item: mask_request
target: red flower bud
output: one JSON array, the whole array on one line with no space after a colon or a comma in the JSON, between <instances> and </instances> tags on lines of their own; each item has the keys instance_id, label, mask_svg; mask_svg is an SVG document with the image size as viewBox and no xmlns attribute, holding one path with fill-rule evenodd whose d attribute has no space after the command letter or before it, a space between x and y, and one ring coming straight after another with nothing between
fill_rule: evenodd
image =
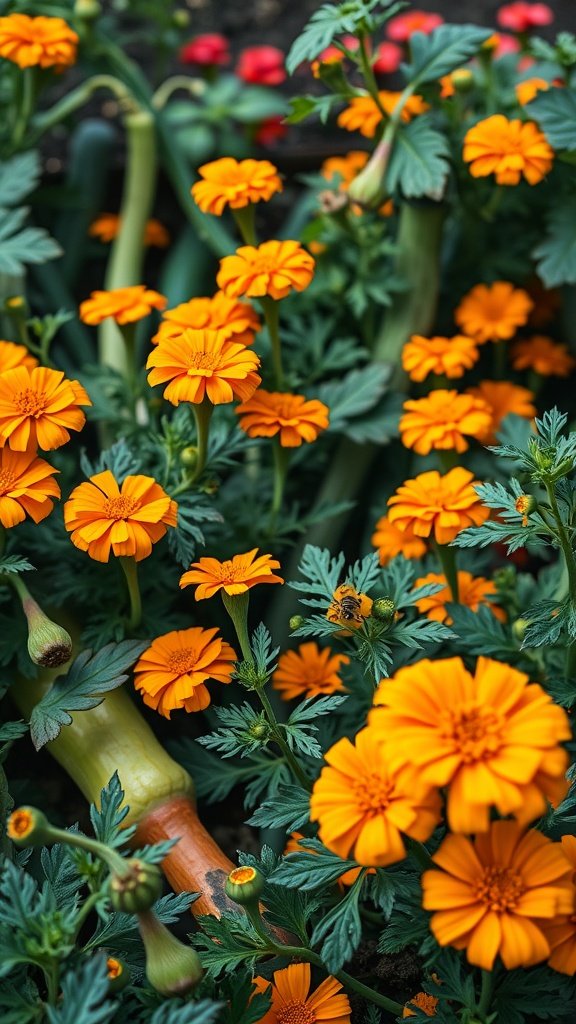
<instances>
[{"instance_id":1,"label":"red flower bud","mask_svg":"<svg viewBox=\"0 0 576 1024\"><path fill-rule=\"evenodd\" d=\"M393 73L399 68L403 55L401 47L393 42L382 42L377 49L377 58L373 66L375 73L382 74Z\"/></svg>"},{"instance_id":2,"label":"red flower bud","mask_svg":"<svg viewBox=\"0 0 576 1024\"><path fill-rule=\"evenodd\" d=\"M520 1L505 5L498 10L497 15L498 24L502 27L516 33L525 33L536 27L544 26L552 23L554 19L554 13L548 5L543 3L531 3Z\"/></svg>"},{"instance_id":3,"label":"red flower bud","mask_svg":"<svg viewBox=\"0 0 576 1024\"><path fill-rule=\"evenodd\" d=\"M407 43L413 33L418 32L428 34L444 22L444 18L440 14L417 10L413 10L399 15L391 19L388 23L386 32L390 40L399 43Z\"/></svg>"},{"instance_id":4,"label":"red flower bud","mask_svg":"<svg viewBox=\"0 0 576 1024\"><path fill-rule=\"evenodd\" d=\"M284 64L285 58L284 52L275 47L266 45L245 48L240 54L236 69L236 73L239 78L248 83L272 86L281 84L287 78Z\"/></svg>"},{"instance_id":5,"label":"red flower bud","mask_svg":"<svg viewBox=\"0 0 576 1024\"><path fill-rule=\"evenodd\" d=\"M261 124L256 133L255 138L255 142L259 145L265 147L270 145L275 141L284 137L287 133L288 127L283 121L283 117L280 115L265 119Z\"/></svg>"},{"instance_id":6,"label":"red flower bud","mask_svg":"<svg viewBox=\"0 0 576 1024\"><path fill-rule=\"evenodd\" d=\"M224 66L230 62L229 42L223 35L216 33L209 33L196 36L180 50L180 60L186 64L196 64L202 66Z\"/></svg>"}]
</instances>

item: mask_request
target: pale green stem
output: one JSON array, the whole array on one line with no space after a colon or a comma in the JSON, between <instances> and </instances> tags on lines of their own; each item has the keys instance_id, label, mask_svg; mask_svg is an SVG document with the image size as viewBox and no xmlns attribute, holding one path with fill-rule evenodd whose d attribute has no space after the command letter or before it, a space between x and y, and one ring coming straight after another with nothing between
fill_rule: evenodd
<instances>
[{"instance_id":1,"label":"pale green stem","mask_svg":"<svg viewBox=\"0 0 576 1024\"><path fill-rule=\"evenodd\" d=\"M493 976L491 971L482 970L481 992L477 1008L477 1012L482 1018L483 1023L487 1021L493 989Z\"/></svg>"},{"instance_id":2,"label":"pale green stem","mask_svg":"<svg viewBox=\"0 0 576 1024\"><path fill-rule=\"evenodd\" d=\"M272 445L274 464L274 482L269 531L273 533L277 519L282 507L283 498L289 463L289 450L281 445L279 437L273 439Z\"/></svg>"},{"instance_id":3,"label":"pale green stem","mask_svg":"<svg viewBox=\"0 0 576 1024\"><path fill-rule=\"evenodd\" d=\"M312 783L310 779L287 744L282 734L280 726L268 697L263 688L257 688L257 693L269 723L272 729L273 739L280 749L288 765L303 788L310 792L312 788Z\"/></svg>"},{"instance_id":4,"label":"pale green stem","mask_svg":"<svg viewBox=\"0 0 576 1024\"><path fill-rule=\"evenodd\" d=\"M198 450L197 461L191 483L199 479L204 471L206 464L208 451L210 422L213 411L213 405L207 398L201 403L192 405L197 431L197 442Z\"/></svg>"},{"instance_id":5,"label":"pale green stem","mask_svg":"<svg viewBox=\"0 0 576 1024\"><path fill-rule=\"evenodd\" d=\"M568 585L569 595L573 606L576 606L576 561L571 542L561 516L553 484L546 482L545 486L548 498L557 528L558 538L563 554L568 576ZM576 641L567 645L566 653L565 674L567 679L576 678Z\"/></svg>"},{"instance_id":6,"label":"pale green stem","mask_svg":"<svg viewBox=\"0 0 576 1024\"><path fill-rule=\"evenodd\" d=\"M243 658L247 663L253 663L253 659L250 647L248 628L249 591L236 595L229 595L222 589L221 594L224 606L233 623L240 647Z\"/></svg>"},{"instance_id":7,"label":"pale green stem","mask_svg":"<svg viewBox=\"0 0 576 1024\"><path fill-rule=\"evenodd\" d=\"M119 560L126 579L128 589L130 604L130 613L127 624L130 633L139 627L142 616L142 606L139 585L137 564L134 556L121 556Z\"/></svg>"},{"instance_id":8,"label":"pale green stem","mask_svg":"<svg viewBox=\"0 0 576 1024\"><path fill-rule=\"evenodd\" d=\"M452 602L459 603L459 591L455 549L435 542L434 546L441 564L442 569L452 596Z\"/></svg>"},{"instance_id":9,"label":"pale green stem","mask_svg":"<svg viewBox=\"0 0 576 1024\"><path fill-rule=\"evenodd\" d=\"M255 210L253 204L250 204L243 208L232 210L233 216L244 244L251 246L256 246L257 242L255 226Z\"/></svg>"},{"instance_id":10,"label":"pale green stem","mask_svg":"<svg viewBox=\"0 0 576 1024\"><path fill-rule=\"evenodd\" d=\"M163 110L174 92L180 90L186 91L196 98L202 95L205 90L205 84L202 79L192 78L182 75L176 75L165 80L158 88L154 94L151 102L153 107L157 110Z\"/></svg>"}]
</instances>

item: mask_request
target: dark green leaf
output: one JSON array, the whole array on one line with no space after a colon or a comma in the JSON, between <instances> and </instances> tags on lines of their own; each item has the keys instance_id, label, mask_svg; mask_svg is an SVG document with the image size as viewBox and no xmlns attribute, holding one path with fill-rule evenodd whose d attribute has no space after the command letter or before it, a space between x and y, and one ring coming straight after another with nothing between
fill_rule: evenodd
<instances>
[{"instance_id":1,"label":"dark green leaf","mask_svg":"<svg viewBox=\"0 0 576 1024\"><path fill-rule=\"evenodd\" d=\"M35 189L40 179L41 170L39 153L33 149L23 153L18 154L4 162L0 163L0 205L12 206L17 204Z\"/></svg>"},{"instance_id":2,"label":"dark green leaf","mask_svg":"<svg viewBox=\"0 0 576 1024\"><path fill-rule=\"evenodd\" d=\"M555 150L576 150L576 91L565 88L552 88L540 92L527 108L528 115L536 121Z\"/></svg>"},{"instance_id":3,"label":"dark green leaf","mask_svg":"<svg viewBox=\"0 0 576 1024\"><path fill-rule=\"evenodd\" d=\"M573 226L576 221L576 198L571 198L557 201L551 208L547 217L547 231L545 237L534 250L533 254L537 262L537 272L546 288L554 288L564 284L576 284L576 233Z\"/></svg>"},{"instance_id":4,"label":"dark green leaf","mask_svg":"<svg viewBox=\"0 0 576 1024\"><path fill-rule=\"evenodd\" d=\"M332 975L338 972L347 961L351 959L360 942L362 934L362 925L358 903L365 871L355 882L342 901L330 910L315 927L311 940L313 947L322 942L320 954L327 969Z\"/></svg>"},{"instance_id":5,"label":"dark green leaf","mask_svg":"<svg viewBox=\"0 0 576 1024\"><path fill-rule=\"evenodd\" d=\"M157 1008L150 1019L149 1024L212 1024L216 1021L223 1004L206 999L202 999L195 1002L188 1002L184 1004L173 1001L166 1002Z\"/></svg>"},{"instance_id":6,"label":"dark green leaf","mask_svg":"<svg viewBox=\"0 0 576 1024\"><path fill-rule=\"evenodd\" d=\"M410 47L411 63L403 68L410 82L415 82L418 86L430 82L434 82L458 68L474 56L482 45L491 35L491 30L469 25L443 24L430 33L414 32L410 37Z\"/></svg>"},{"instance_id":7,"label":"dark green leaf","mask_svg":"<svg viewBox=\"0 0 576 1024\"><path fill-rule=\"evenodd\" d=\"M12 555L6 555L0 559L0 575L5 574L19 574L23 572L36 570L35 568L25 557L14 554Z\"/></svg>"},{"instance_id":8,"label":"dark green leaf","mask_svg":"<svg viewBox=\"0 0 576 1024\"><path fill-rule=\"evenodd\" d=\"M128 829L122 829L122 823L129 812L129 807L123 803L124 799L124 793L119 779L118 772L114 772L107 786L101 790L99 808L94 804L90 804L90 819L97 840L113 848L120 847L126 844L135 831L135 826Z\"/></svg>"},{"instance_id":9,"label":"dark green leaf","mask_svg":"<svg viewBox=\"0 0 576 1024\"><path fill-rule=\"evenodd\" d=\"M383 364L371 364L360 369L354 369L342 378L324 383L318 390L318 396L330 409L330 431L342 431L350 421L374 408L388 389L392 372L391 367Z\"/></svg>"},{"instance_id":10,"label":"dark green leaf","mask_svg":"<svg viewBox=\"0 0 576 1024\"><path fill-rule=\"evenodd\" d=\"M400 191L406 198L416 198L425 196L439 201L443 194L449 170L448 160L450 153L448 142L444 135L434 129L425 117L419 117L406 125L400 125L397 130L386 176L387 189L391 192Z\"/></svg>"},{"instance_id":11,"label":"dark green leaf","mask_svg":"<svg viewBox=\"0 0 576 1024\"><path fill-rule=\"evenodd\" d=\"M285 118L287 124L298 124L312 115L317 115L320 119L322 123L326 123L337 98L333 95L315 96L305 95L290 99L290 114Z\"/></svg>"},{"instance_id":12,"label":"dark green leaf","mask_svg":"<svg viewBox=\"0 0 576 1024\"><path fill-rule=\"evenodd\" d=\"M46 1013L49 1024L108 1024L115 1012L115 1004L106 998L108 991L108 981L105 956L98 956L84 962L76 971L70 971L64 976L61 987L61 998L56 1006L46 1005Z\"/></svg>"},{"instance_id":13,"label":"dark green leaf","mask_svg":"<svg viewBox=\"0 0 576 1024\"><path fill-rule=\"evenodd\" d=\"M269 880L276 884L305 891L311 891L325 887L337 881L343 873L358 866L355 861L341 859L329 851L317 840L306 840L301 843L302 853L292 853L286 856L271 875Z\"/></svg>"}]
</instances>

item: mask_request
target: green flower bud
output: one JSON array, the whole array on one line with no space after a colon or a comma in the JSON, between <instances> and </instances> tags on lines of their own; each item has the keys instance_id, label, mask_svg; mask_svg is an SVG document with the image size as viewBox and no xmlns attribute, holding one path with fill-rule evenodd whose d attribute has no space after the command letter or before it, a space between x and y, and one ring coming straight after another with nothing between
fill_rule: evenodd
<instances>
[{"instance_id":1,"label":"green flower bud","mask_svg":"<svg viewBox=\"0 0 576 1024\"><path fill-rule=\"evenodd\" d=\"M225 894L233 901L241 906L248 906L258 901L264 888L265 880L261 872L252 866L241 866L231 871L225 883Z\"/></svg>"},{"instance_id":2,"label":"green flower bud","mask_svg":"<svg viewBox=\"0 0 576 1024\"><path fill-rule=\"evenodd\" d=\"M158 919L152 911L138 914L138 923L146 954L146 976L152 987L165 996L182 996L195 987L202 978L203 971L199 956L194 949L178 940Z\"/></svg>"},{"instance_id":3,"label":"green flower bud","mask_svg":"<svg viewBox=\"0 0 576 1024\"><path fill-rule=\"evenodd\" d=\"M184 29L188 27L190 23L190 16L189 12L183 9L179 9L174 11L172 15L172 21L175 27Z\"/></svg>"},{"instance_id":4,"label":"green flower bud","mask_svg":"<svg viewBox=\"0 0 576 1024\"><path fill-rule=\"evenodd\" d=\"M22 597L22 607L28 623L28 651L31 659L36 665L53 668L63 665L70 659L72 652L72 640L69 634L63 627L49 619L34 599L29 595Z\"/></svg>"},{"instance_id":5,"label":"green flower bud","mask_svg":"<svg viewBox=\"0 0 576 1024\"><path fill-rule=\"evenodd\" d=\"M184 466L188 469L193 469L196 467L198 459L198 447L190 445L183 449L180 454L180 460L183 466Z\"/></svg>"},{"instance_id":6,"label":"green flower bud","mask_svg":"<svg viewBox=\"0 0 576 1024\"><path fill-rule=\"evenodd\" d=\"M102 12L101 4L96 0L76 0L74 7L74 14L78 17L86 21L92 21L99 17Z\"/></svg>"},{"instance_id":7,"label":"green flower bud","mask_svg":"<svg viewBox=\"0 0 576 1024\"><path fill-rule=\"evenodd\" d=\"M383 184L390 153L390 142L382 140L376 147L368 162L351 183L348 189L348 196L350 201L366 207L377 207L383 199Z\"/></svg>"},{"instance_id":8,"label":"green flower bud","mask_svg":"<svg viewBox=\"0 0 576 1024\"><path fill-rule=\"evenodd\" d=\"M124 874L113 874L110 881L110 895L112 906L116 911L128 913L137 913L149 910L160 896L162 891L162 875L159 868L155 865L146 864L138 859L126 860L126 870Z\"/></svg>"},{"instance_id":9,"label":"green flower bud","mask_svg":"<svg viewBox=\"0 0 576 1024\"><path fill-rule=\"evenodd\" d=\"M17 846L26 847L33 847L45 845L51 838L51 826L44 813L31 806L22 806L12 812L7 823L7 835Z\"/></svg>"},{"instance_id":10,"label":"green flower bud","mask_svg":"<svg viewBox=\"0 0 576 1024\"><path fill-rule=\"evenodd\" d=\"M304 616L299 615L295 615L289 618L289 628L293 631L298 629L304 624L305 620Z\"/></svg>"},{"instance_id":11,"label":"green flower bud","mask_svg":"<svg viewBox=\"0 0 576 1024\"><path fill-rule=\"evenodd\" d=\"M512 624L511 630L514 638L519 642L523 641L528 627L530 624L529 620L522 618L517 618Z\"/></svg>"},{"instance_id":12,"label":"green flower bud","mask_svg":"<svg viewBox=\"0 0 576 1024\"><path fill-rule=\"evenodd\" d=\"M389 623L393 621L396 611L396 605L392 598L386 597L375 599L372 609L372 615L377 619L386 623Z\"/></svg>"},{"instance_id":13,"label":"green flower bud","mask_svg":"<svg viewBox=\"0 0 576 1024\"><path fill-rule=\"evenodd\" d=\"M248 732L249 732L251 738L258 740L266 740L270 735L270 726L265 720L258 720L249 726Z\"/></svg>"}]
</instances>

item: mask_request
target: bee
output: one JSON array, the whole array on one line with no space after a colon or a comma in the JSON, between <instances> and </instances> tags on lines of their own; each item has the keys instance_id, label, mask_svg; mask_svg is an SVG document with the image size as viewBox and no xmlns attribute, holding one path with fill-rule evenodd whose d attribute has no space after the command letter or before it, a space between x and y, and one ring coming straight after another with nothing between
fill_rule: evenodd
<instances>
[{"instance_id":1,"label":"bee","mask_svg":"<svg viewBox=\"0 0 576 1024\"><path fill-rule=\"evenodd\" d=\"M357 625L361 625L363 620L362 607L362 598L351 584L343 584L337 588L327 614L328 619L333 622L352 623Z\"/></svg>"}]
</instances>

